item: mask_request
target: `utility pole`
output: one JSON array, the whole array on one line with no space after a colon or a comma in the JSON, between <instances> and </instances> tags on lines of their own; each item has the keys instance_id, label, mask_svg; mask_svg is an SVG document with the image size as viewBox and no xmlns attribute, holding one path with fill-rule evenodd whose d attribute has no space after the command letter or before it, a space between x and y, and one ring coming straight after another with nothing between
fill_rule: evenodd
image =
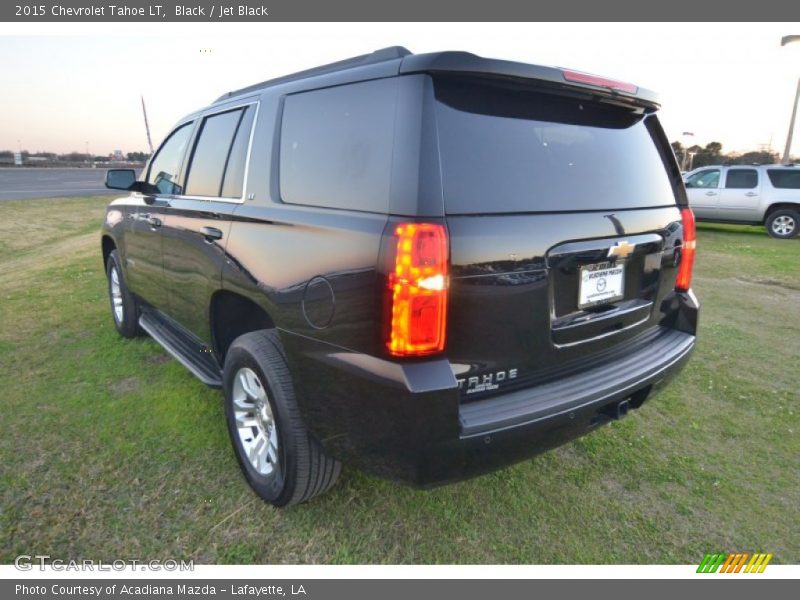
<instances>
[{"instance_id":1,"label":"utility pole","mask_svg":"<svg viewBox=\"0 0 800 600\"><path fill-rule=\"evenodd\" d=\"M793 106L785 148L782 161L784 164L788 164L790 159L790 154L797 113L798 103L800 100L800 78L798 78L797 86L793 104ZM800 42L800 35L788 35L781 38L781 47L793 42Z\"/></svg>"},{"instance_id":2,"label":"utility pole","mask_svg":"<svg viewBox=\"0 0 800 600\"><path fill-rule=\"evenodd\" d=\"M798 106L798 102L800 99L800 78L798 78L797 86L793 106L786 143L782 161L784 164L788 164L790 160L790 154L792 143Z\"/></svg>"},{"instance_id":3,"label":"utility pole","mask_svg":"<svg viewBox=\"0 0 800 600\"><path fill-rule=\"evenodd\" d=\"M142 94L141 99L142 107L147 138L148 143L151 156L154 153L149 126L144 99Z\"/></svg>"},{"instance_id":4,"label":"utility pole","mask_svg":"<svg viewBox=\"0 0 800 600\"><path fill-rule=\"evenodd\" d=\"M681 171L686 171L686 166L688 151L688 145L684 146L683 155L681 163ZM684 139L684 143L688 144L687 136L694 137L694 133L687 131L682 132L682 136Z\"/></svg>"}]
</instances>

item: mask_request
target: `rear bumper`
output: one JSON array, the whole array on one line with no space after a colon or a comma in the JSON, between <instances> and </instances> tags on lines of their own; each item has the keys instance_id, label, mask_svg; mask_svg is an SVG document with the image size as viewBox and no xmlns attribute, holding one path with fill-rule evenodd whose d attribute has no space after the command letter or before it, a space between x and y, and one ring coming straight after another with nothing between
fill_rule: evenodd
<instances>
[{"instance_id":1,"label":"rear bumper","mask_svg":"<svg viewBox=\"0 0 800 600\"><path fill-rule=\"evenodd\" d=\"M644 351L629 355L625 360L611 362L551 383L462 406L459 417L461 427L458 442L441 447L430 455L422 474L422 485L456 480L491 471L551 449L584 435L633 409L637 409L675 376L685 364L695 347L695 336L674 330L662 330L648 345ZM440 457L457 454L460 459L442 461Z\"/></svg>"},{"instance_id":2,"label":"rear bumper","mask_svg":"<svg viewBox=\"0 0 800 600\"><path fill-rule=\"evenodd\" d=\"M621 400L647 386L658 386L670 374L673 367L682 363L694 347L694 336L675 330L661 329L635 352L617 357L613 360L557 381L482 401L464 405L460 411L461 437L466 438L500 432L512 428L554 418L560 414L571 414L585 406L595 406Z\"/></svg>"},{"instance_id":3,"label":"rear bumper","mask_svg":"<svg viewBox=\"0 0 800 600\"><path fill-rule=\"evenodd\" d=\"M312 339L282 332L301 410L307 426L327 451L346 463L378 475L422 487L427 487L468 478L520 461L581 436L613 419L621 402L627 401L623 408L637 409L684 366L695 346L696 302L691 295L680 300L684 309L690 308L690 316L651 330L642 340L596 365L554 381L475 402L462 404L453 372L447 359L401 364L351 352Z\"/></svg>"}]
</instances>

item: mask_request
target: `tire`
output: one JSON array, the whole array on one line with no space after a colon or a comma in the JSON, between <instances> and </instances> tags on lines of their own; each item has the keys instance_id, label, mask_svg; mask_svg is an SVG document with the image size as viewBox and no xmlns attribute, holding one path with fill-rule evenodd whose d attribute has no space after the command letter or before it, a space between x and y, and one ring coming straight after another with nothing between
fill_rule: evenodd
<instances>
[{"instance_id":1,"label":"tire","mask_svg":"<svg viewBox=\"0 0 800 600\"><path fill-rule=\"evenodd\" d=\"M228 430L237 460L248 483L261 498L277 507L283 507L305 502L325 492L333 486L341 472L341 463L326 454L318 442L310 435L301 419L281 342L276 330L263 330L241 335L231 344L226 355L223 374L224 406Z\"/></svg>"},{"instance_id":2,"label":"tire","mask_svg":"<svg viewBox=\"0 0 800 600\"><path fill-rule=\"evenodd\" d=\"M792 209L779 209L769 214L765 222L767 233L772 237L778 239L788 239L796 237L800 231L800 213Z\"/></svg>"},{"instance_id":3,"label":"tire","mask_svg":"<svg viewBox=\"0 0 800 600\"><path fill-rule=\"evenodd\" d=\"M139 307L137 301L129 291L123 277L120 261L117 250L113 250L108 257L106 268L110 306L113 321L118 333L124 337L131 338L142 335L142 331L138 324L139 314Z\"/></svg>"}]
</instances>

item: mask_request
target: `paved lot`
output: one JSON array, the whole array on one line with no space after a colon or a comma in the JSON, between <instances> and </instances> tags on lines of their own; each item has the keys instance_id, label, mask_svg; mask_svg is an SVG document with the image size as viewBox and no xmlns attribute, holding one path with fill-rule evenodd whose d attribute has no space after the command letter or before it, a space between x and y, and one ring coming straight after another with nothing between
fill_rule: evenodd
<instances>
[{"instance_id":1,"label":"paved lot","mask_svg":"<svg viewBox=\"0 0 800 600\"><path fill-rule=\"evenodd\" d=\"M115 193L105 188L104 183L106 168L1 168L0 173L0 200L53 197L84 196L107 194Z\"/></svg>"}]
</instances>

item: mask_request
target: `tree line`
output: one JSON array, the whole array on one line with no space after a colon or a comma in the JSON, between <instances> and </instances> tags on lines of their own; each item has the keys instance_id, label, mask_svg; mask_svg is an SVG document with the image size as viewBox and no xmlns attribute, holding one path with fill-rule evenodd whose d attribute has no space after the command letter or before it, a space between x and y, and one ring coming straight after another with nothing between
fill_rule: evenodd
<instances>
[{"instance_id":1,"label":"tree line","mask_svg":"<svg viewBox=\"0 0 800 600\"><path fill-rule=\"evenodd\" d=\"M77 152L73 152L61 154L50 152L30 152L24 149L21 153L24 162L32 158L45 162L106 162L114 160L112 156L89 154ZM129 152L124 154L125 160L132 162L144 162L150 157L149 153L141 152ZM15 152L11 150L0 150L0 162L13 162Z\"/></svg>"},{"instance_id":2,"label":"tree line","mask_svg":"<svg viewBox=\"0 0 800 600\"><path fill-rule=\"evenodd\" d=\"M685 148L679 141L675 141L670 144L679 164L683 169L687 170L710 165L737 164L759 165L764 164L780 164L780 154L771 150L759 150L742 153L733 152L727 153L722 153L722 144L718 142L710 142L704 148L696 144Z\"/></svg>"}]
</instances>

